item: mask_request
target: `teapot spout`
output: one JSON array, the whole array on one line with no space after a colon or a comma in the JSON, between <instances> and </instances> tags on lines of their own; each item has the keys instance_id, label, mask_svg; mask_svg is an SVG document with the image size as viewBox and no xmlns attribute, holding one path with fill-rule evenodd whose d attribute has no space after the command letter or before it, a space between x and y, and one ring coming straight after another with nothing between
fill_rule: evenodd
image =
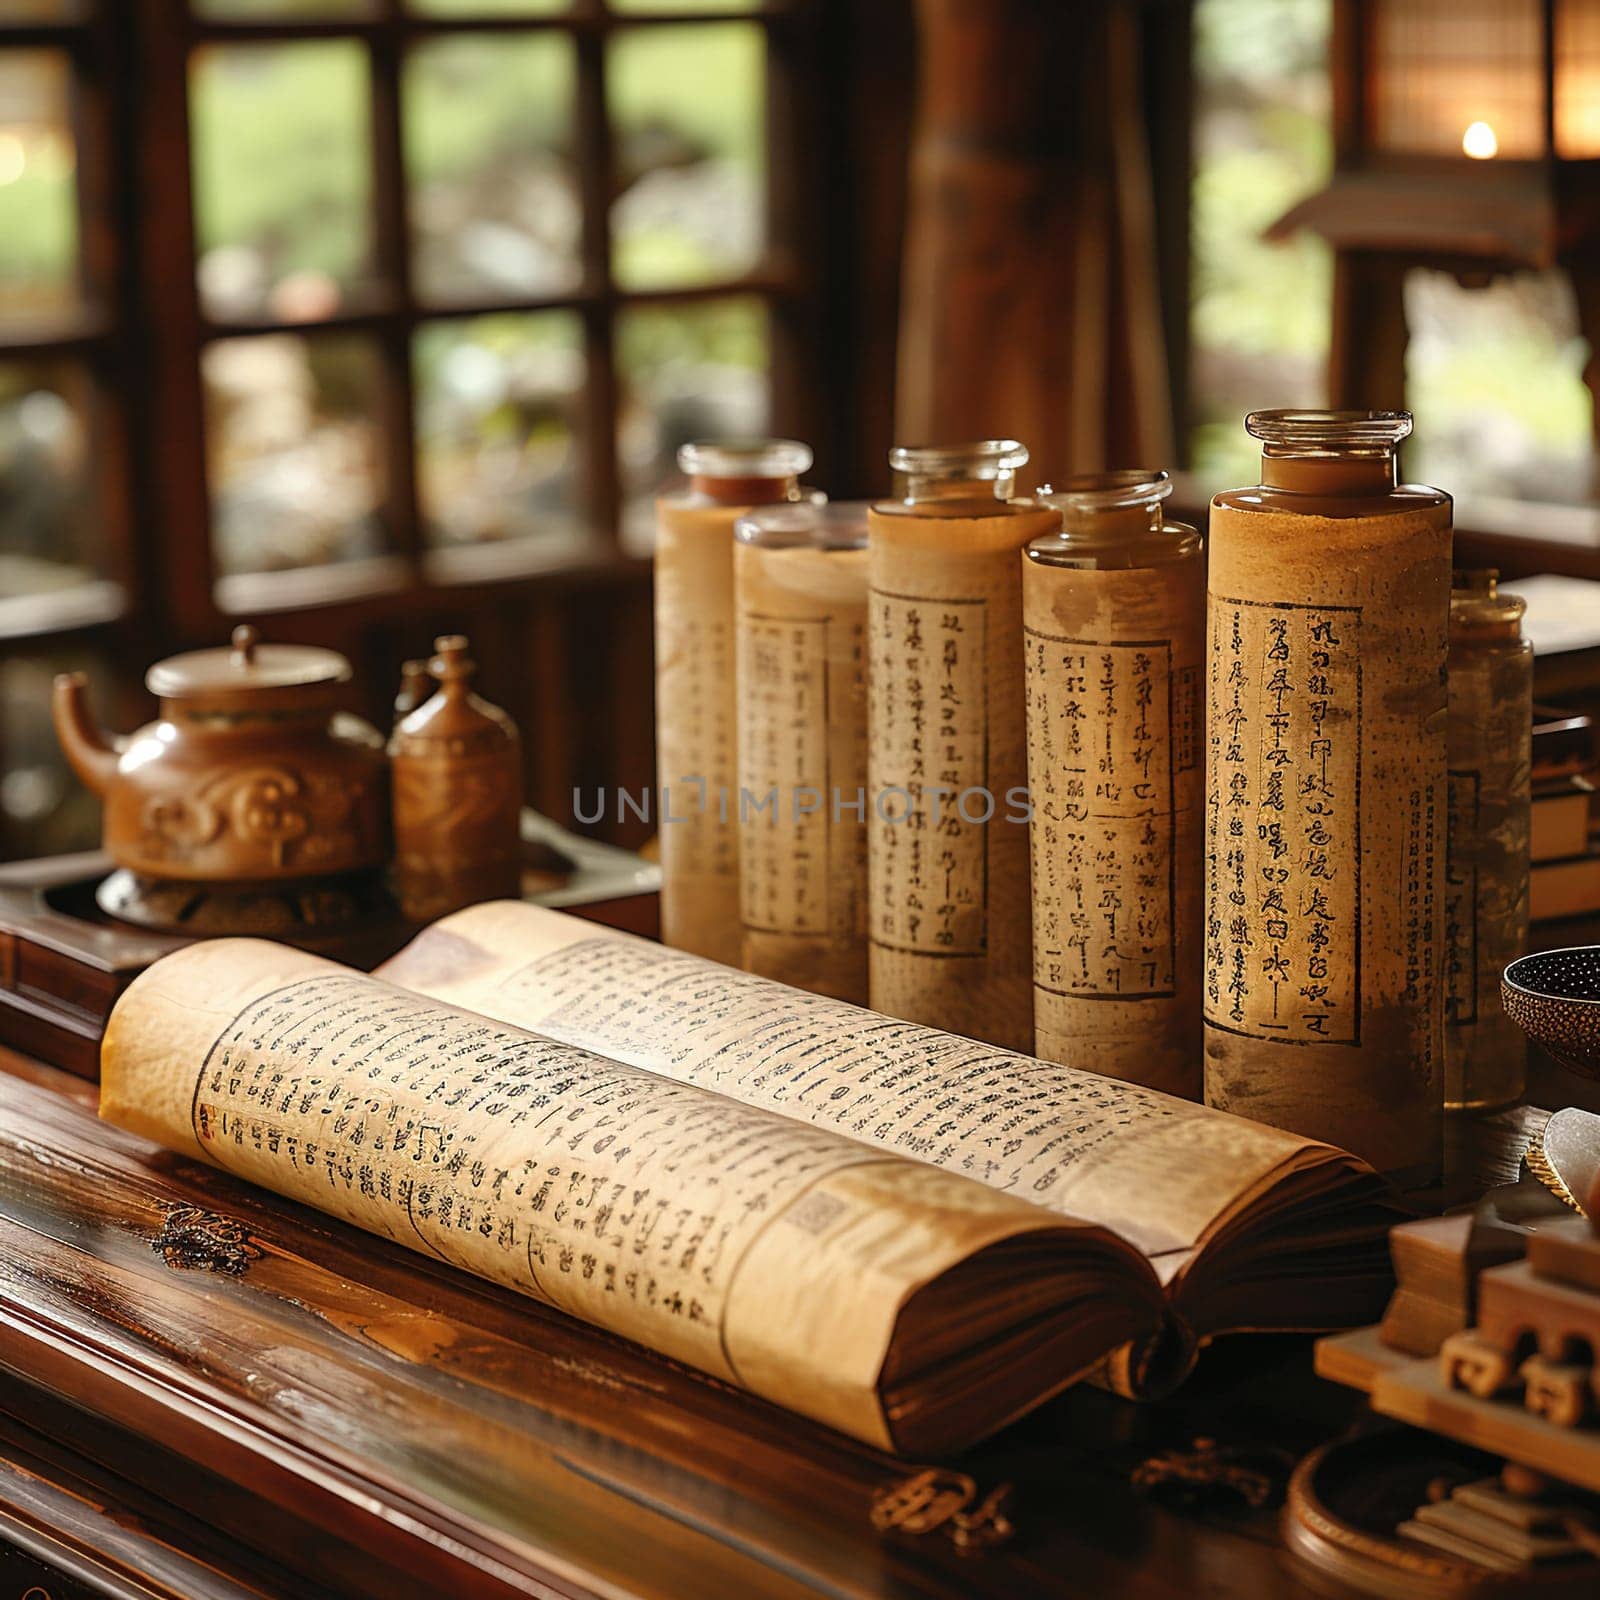
<instances>
[{"instance_id":1,"label":"teapot spout","mask_svg":"<svg viewBox=\"0 0 1600 1600\"><path fill-rule=\"evenodd\" d=\"M93 792L103 796L117 767L118 755L107 735L93 720L88 708L86 675L81 672L60 674L54 679L52 702L53 722L63 751L77 776Z\"/></svg>"}]
</instances>

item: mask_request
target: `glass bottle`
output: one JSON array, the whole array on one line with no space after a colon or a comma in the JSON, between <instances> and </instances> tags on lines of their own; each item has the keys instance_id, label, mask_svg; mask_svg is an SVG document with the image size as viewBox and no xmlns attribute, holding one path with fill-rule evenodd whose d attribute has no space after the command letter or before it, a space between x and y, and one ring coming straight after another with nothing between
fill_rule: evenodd
<instances>
[{"instance_id":1,"label":"glass bottle","mask_svg":"<svg viewBox=\"0 0 1600 1600\"><path fill-rule=\"evenodd\" d=\"M797 480L813 461L810 447L787 439L691 442L677 453L687 485L658 499L655 581L657 751L662 937L666 944L735 966L740 960L740 926L734 631L733 526L754 505L797 500L805 493Z\"/></svg>"},{"instance_id":2,"label":"glass bottle","mask_svg":"<svg viewBox=\"0 0 1600 1600\"><path fill-rule=\"evenodd\" d=\"M751 972L859 1005L867 1002L868 964L866 933L867 854L866 747L867 506L857 503L787 504L753 510L735 525L735 571L737 608L738 728L743 965Z\"/></svg>"},{"instance_id":3,"label":"glass bottle","mask_svg":"<svg viewBox=\"0 0 1600 1600\"><path fill-rule=\"evenodd\" d=\"M1458 571L1450 597L1448 680L1449 825L1445 897L1445 1051L1444 1100L1447 1109L1483 1109L1507 1105L1522 1095L1526 1068L1526 1035L1503 1014L1500 981L1504 966L1525 952L1528 929L1529 845L1533 651L1520 630L1525 601L1499 590L1497 571Z\"/></svg>"},{"instance_id":4,"label":"glass bottle","mask_svg":"<svg viewBox=\"0 0 1600 1600\"><path fill-rule=\"evenodd\" d=\"M1023 580L1032 869L1034 1054L1196 1100L1202 1092L1201 966L1203 755L1200 694L1205 632L1205 570L1201 537L1192 526L1165 520L1163 505L1173 486L1166 471L1129 470L1078 477L1037 491L1032 502L1057 511L1061 527L1027 544Z\"/></svg>"},{"instance_id":5,"label":"glass bottle","mask_svg":"<svg viewBox=\"0 0 1600 1600\"><path fill-rule=\"evenodd\" d=\"M1014 440L987 440L965 445L898 447L890 455L895 498L874 504L869 513L869 908L871 1005L878 1010L1024 1052L1033 1041L1026 742L1022 673L1021 548L1059 525L1058 510L1011 500L1018 469L1028 461L1026 448Z\"/></svg>"},{"instance_id":6,"label":"glass bottle","mask_svg":"<svg viewBox=\"0 0 1600 1600\"><path fill-rule=\"evenodd\" d=\"M1452 503L1439 489L1398 484L1396 450L1413 425L1407 412L1276 411L1251 413L1245 426L1262 444L1262 483L1215 497L1208 538L1208 755L1205 926L1206 1099L1211 1104L1350 1149L1405 1184L1437 1179L1442 1135L1442 904L1446 825L1445 677Z\"/></svg>"}]
</instances>

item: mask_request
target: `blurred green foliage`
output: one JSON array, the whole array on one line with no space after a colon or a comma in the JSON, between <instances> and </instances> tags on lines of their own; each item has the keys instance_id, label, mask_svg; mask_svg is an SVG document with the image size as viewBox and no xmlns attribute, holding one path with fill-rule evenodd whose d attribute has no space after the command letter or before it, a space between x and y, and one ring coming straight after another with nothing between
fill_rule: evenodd
<instances>
[{"instance_id":1,"label":"blurred green foliage","mask_svg":"<svg viewBox=\"0 0 1600 1600\"><path fill-rule=\"evenodd\" d=\"M1279 216L1327 182L1332 157L1328 110L1327 36L1332 14L1329 0L1197 0L1195 13L1196 137L1192 221L1191 329L1194 346L1192 465L1208 482L1254 481L1258 448L1242 431L1246 409L1319 402L1330 329L1331 251L1309 233L1271 245L1261 235Z\"/></svg>"},{"instance_id":2,"label":"blurred green foliage","mask_svg":"<svg viewBox=\"0 0 1600 1600\"><path fill-rule=\"evenodd\" d=\"M203 252L227 244L264 242L281 270L321 272L346 285L359 280L369 270L371 255L371 161L368 114L369 90L366 54L360 42L347 40L279 45L210 46L196 53L191 76L191 102L194 196L199 247Z\"/></svg>"}]
</instances>

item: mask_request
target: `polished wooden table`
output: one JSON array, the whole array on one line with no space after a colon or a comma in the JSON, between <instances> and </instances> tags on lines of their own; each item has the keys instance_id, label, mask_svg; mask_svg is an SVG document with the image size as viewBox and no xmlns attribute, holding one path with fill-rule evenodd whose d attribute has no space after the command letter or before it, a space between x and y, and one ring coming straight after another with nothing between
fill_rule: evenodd
<instances>
[{"instance_id":1,"label":"polished wooden table","mask_svg":"<svg viewBox=\"0 0 1600 1600\"><path fill-rule=\"evenodd\" d=\"M97 1123L92 1085L17 1053L0 1054L0 1600L95 1595L171 1600L349 1596L385 1600L446 1596L899 1600L903 1597L1286 1597L1337 1592L1293 1564L1278 1538L1278 1510L1214 1489L1190 1505L1173 1488L1139 1489L1134 1476L1153 1459L1190 1459L1207 1440L1280 1490L1294 1461L1359 1417L1361 1397L1313 1376L1309 1341L1258 1336L1220 1341L1174 1400L1140 1407L1081 1386L945 1469L967 1475L974 1504L1008 1484L1009 1540L967 1553L947 1522L926 1531L874 1525L874 1499L905 1485L929 1464L896 1461L614 1338ZM1478 1129L1458 1147L1458 1187L1512 1179L1528 1125L1516 1115ZM1591 1089L1541 1068L1532 1085L1544 1104L1593 1103ZM204 1259L184 1261L190 1234Z\"/></svg>"}]
</instances>

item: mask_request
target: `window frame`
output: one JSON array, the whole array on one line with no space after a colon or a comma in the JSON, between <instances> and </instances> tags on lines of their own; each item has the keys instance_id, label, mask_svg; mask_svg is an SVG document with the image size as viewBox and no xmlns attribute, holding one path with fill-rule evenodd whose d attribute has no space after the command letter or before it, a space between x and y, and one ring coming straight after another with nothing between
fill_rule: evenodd
<instances>
[{"instance_id":1,"label":"window frame","mask_svg":"<svg viewBox=\"0 0 1600 1600\"><path fill-rule=\"evenodd\" d=\"M599 574L638 564L620 545L622 489L615 456L619 385L614 330L624 309L749 297L767 311L773 429L808 436L824 413L817 328L826 293L820 229L807 225L805 155L821 124L820 34L827 0L766 0L746 11L612 12L604 0L573 0L569 11L543 16L437 16L408 11L403 0L370 0L369 15L335 19L214 20L185 0L82 0L79 21L0 24L0 48L62 48L71 63L79 178L81 311L58 327L0 328L0 358L82 359L94 380L95 517L104 537L108 583L0 604L0 651L114 625L148 636L214 637L240 614L274 617L308 606L389 614L438 589ZM323 320L212 319L197 294L189 63L205 46L357 41L368 61L374 292ZM527 35L555 31L574 40L573 164L581 207L580 286L565 294L431 303L413 285L409 190L404 157L405 62L411 48L444 38ZM256 575L219 576L213 553L201 360L208 345L225 338L276 333L368 337L378 359L387 554L366 560ZM610 205L614 149L605 88L607 40L616 33L733 22L761 29L767 58L765 253L751 273L691 286L625 291L612 281ZM418 329L495 313L572 312L580 321L586 369L578 437L578 499L584 542L525 540L501 547L427 548L417 490L413 342Z\"/></svg>"}]
</instances>

